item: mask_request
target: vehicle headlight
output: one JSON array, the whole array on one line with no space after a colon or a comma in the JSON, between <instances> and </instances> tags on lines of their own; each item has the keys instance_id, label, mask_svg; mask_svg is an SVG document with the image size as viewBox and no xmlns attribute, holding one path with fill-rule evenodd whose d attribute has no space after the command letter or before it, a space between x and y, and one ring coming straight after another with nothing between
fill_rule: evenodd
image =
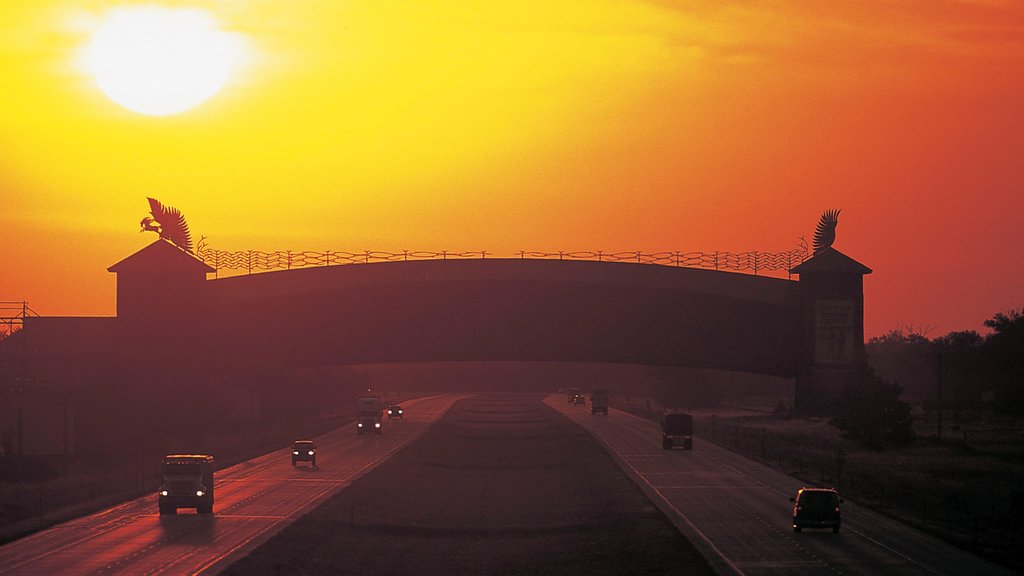
<instances>
[{"instance_id":1,"label":"vehicle headlight","mask_svg":"<svg viewBox=\"0 0 1024 576\"><path fill-rule=\"evenodd\" d=\"M162 496L168 496L168 490L164 489L159 492L159 494Z\"/></svg>"},{"instance_id":2,"label":"vehicle headlight","mask_svg":"<svg viewBox=\"0 0 1024 576\"><path fill-rule=\"evenodd\" d=\"M357 427L363 427L363 423L362 422L358 422L360 423L357 423Z\"/></svg>"},{"instance_id":3,"label":"vehicle headlight","mask_svg":"<svg viewBox=\"0 0 1024 576\"><path fill-rule=\"evenodd\" d=\"M314 451L312 450L311 450L307 453L310 455L314 455Z\"/></svg>"},{"instance_id":4,"label":"vehicle headlight","mask_svg":"<svg viewBox=\"0 0 1024 576\"><path fill-rule=\"evenodd\" d=\"M202 490L197 490L196 492L196 496L200 497L204 495L206 493Z\"/></svg>"},{"instance_id":5,"label":"vehicle headlight","mask_svg":"<svg viewBox=\"0 0 1024 576\"><path fill-rule=\"evenodd\" d=\"M297 450L293 450L293 455L297 455L300 453Z\"/></svg>"},{"instance_id":6,"label":"vehicle headlight","mask_svg":"<svg viewBox=\"0 0 1024 576\"><path fill-rule=\"evenodd\" d=\"M376 424L375 422L375 427L378 428L380 428L381 425L378 421Z\"/></svg>"}]
</instances>

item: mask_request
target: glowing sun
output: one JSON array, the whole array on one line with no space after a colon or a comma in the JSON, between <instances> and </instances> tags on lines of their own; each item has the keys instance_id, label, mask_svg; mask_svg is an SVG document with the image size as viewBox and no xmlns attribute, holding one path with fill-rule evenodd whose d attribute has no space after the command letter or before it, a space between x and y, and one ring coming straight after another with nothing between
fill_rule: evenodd
<instances>
[{"instance_id":1,"label":"glowing sun","mask_svg":"<svg viewBox=\"0 0 1024 576\"><path fill-rule=\"evenodd\" d=\"M125 108L144 115L163 116L180 113L194 108L218 93L224 85L231 70L235 55L235 49L230 35L220 30L212 15L200 9L175 9L149 5L132 8L116 8L107 12L92 36L86 55L87 66L101 90L112 100Z\"/></svg>"}]
</instances>

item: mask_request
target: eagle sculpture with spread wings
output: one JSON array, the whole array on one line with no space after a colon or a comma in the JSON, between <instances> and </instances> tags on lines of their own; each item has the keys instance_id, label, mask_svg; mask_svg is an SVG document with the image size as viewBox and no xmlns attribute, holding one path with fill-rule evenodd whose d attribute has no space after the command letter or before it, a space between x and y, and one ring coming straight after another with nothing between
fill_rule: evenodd
<instances>
[{"instance_id":1,"label":"eagle sculpture with spread wings","mask_svg":"<svg viewBox=\"0 0 1024 576\"><path fill-rule=\"evenodd\" d=\"M173 207L165 206L153 198L147 198L150 205L152 217L145 217L140 223L141 228L140 232L149 231L156 232L162 238L168 240L180 248L190 253L192 252L192 241L188 226L181 212Z\"/></svg>"},{"instance_id":2,"label":"eagle sculpture with spread wings","mask_svg":"<svg viewBox=\"0 0 1024 576\"><path fill-rule=\"evenodd\" d=\"M838 216L841 210L829 210L824 212L820 218L816 228L813 241L815 254L831 247L835 239L838 222Z\"/></svg>"}]
</instances>

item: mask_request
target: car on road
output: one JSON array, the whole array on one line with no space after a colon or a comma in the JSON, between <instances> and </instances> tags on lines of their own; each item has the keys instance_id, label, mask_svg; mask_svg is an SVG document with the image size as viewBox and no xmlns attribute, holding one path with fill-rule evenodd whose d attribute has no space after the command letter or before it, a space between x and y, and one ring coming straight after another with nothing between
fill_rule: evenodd
<instances>
[{"instance_id":1,"label":"car on road","mask_svg":"<svg viewBox=\"0 0 1024 576\"><path fill-rule=\"evenodd\" d=\"M839 532L841 523L841 514L840 505L844 501L839 496L837 490L832 488L801 487L795 496L789 499L793 502L792 517L793 532L801 532L803 528L831 528L834 534Z\"/></svg>"},{"instance_id":2,"label":"car on road","mask_svg":"<svg viewBox=\"0 0 1024 576\"><path fill-rule=\"evenodd\" d=\"M586 406L586 397L582 394L578 393L574 395L573 401L573 405L581 405Z\"/></svg>"},{"instance_id":3,"label":"car on road","mask_svg":"<svg viewBox=\"0 0 1024 576\"><path fill-rule=\"evenodd\" d=\"M317 449L315 443L310 440L297 440L293 442L291 453L292 452L291 460L293 466L296 466L297 462L302 461L310 462L314 468L316 465L316 453Z\"/></svg>"},{"instance_id":4,"label":"car on road","mask_svg":"<svg viewBox=\"0 0 1024 576\"><path fill-rule=\"evenodd\" d=\"M402 420L404 415L404 410L401 406L396 404L391 404L393 405L389 405L386 411L389 419L397 418Z\"/></svg>"}]
</instances>

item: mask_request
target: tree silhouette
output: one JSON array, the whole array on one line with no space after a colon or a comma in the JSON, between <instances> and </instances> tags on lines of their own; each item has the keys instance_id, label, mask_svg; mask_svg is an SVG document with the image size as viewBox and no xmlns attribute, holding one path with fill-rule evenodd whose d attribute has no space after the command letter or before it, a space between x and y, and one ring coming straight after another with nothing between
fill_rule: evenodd
<instances>
[{"instance_id":1,"label":"tree silhouette","mask_svg":"<svg viewBox=\"0 0 1024 576\"><path fill-rule=\"evenodd\" d=\"M1024 413L1024 311L1011 310L1006 313L1000 312L984 322L985 326L994 331L985 338L985 364L988 368L988 375L994 385L996 400L996 409L1002 412L1014 414Z\"/></svg>"},{"instance_id":2,"label":"tree silhouette","mask_svg":"<svg viewBox=\"0 0 1024 576\"><path fill-rule=\"evenodd\" d=\"M863 446L880 451L887 445L909 444L914 438L910 406L899 399L903 389L898 385L889 383L877 376L870 368L866 367L853 374L844 384L839 395L835 414L832 423L843 432L843 437L854 441Z\"/></svg>"},{"instance_id":3,"label":"tree silhouette","mask_svg":"<svg viewBox=\"0 0 1024 576\"><path fill-rule=\"evenodd\" d=\"M865 349L875 373L887 381L898 383L902 386L907 397L916 400L931 398L934 394L936 381L935 354L933 343L926 337L927 329L919 329L909 326L892 330L881 336L873 337L866 343Z\"/></svg>"},{"instance_id":4,"label":"tree silhouette","mask_svg":"<svg viewBox=\"0 0 1024 576\"><path fill-rule=\"evenodd\" d=\"M985 380L981 375L984 364L982 355L984 338L975 331L954 331L935 339L933 343L936 358L937 372L943 392L943 402L956 410L973 407L980 401L987 390Z\"/></svg>"}]
</instances>

